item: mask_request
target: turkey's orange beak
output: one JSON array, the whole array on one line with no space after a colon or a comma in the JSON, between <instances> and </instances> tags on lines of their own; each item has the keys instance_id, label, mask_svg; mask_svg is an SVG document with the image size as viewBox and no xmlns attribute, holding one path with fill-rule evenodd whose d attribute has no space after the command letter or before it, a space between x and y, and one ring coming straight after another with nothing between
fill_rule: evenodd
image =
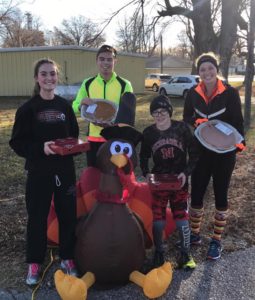
<instances>
[{"instance_id":1,"label":"turkey's orange beak","mask_svg":"<svg viewBox=\"0 0 255 300\"><path fill-rule=\"evenodd\" d=\"M111 162L119 168L121 168L125 166L128 162L128 158L124 155L122 154L118 154L116 155L112 155L110 159Z\"/></svg>"}]
</instances>

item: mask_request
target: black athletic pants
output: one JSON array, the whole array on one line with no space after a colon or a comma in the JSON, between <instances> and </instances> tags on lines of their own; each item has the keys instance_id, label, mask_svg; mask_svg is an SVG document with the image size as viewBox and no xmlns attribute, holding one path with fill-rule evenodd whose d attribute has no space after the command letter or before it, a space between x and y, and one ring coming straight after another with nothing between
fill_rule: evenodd
<instances>
[{"instance_id":1,"label":"black athletic pants","mask_svg":"<svg viewBox=\"0 0 255 300\"><path fill-rule=\"evenodd\" d=\"M194 208L199 208L203 207L203 199L208 185L211 177L212 177L213 181L213 186L215 198L215 207L220 210L228 208L228 190L231 177L235 165L236 159L236 155L235 151L230 152L222 154L217 153L203 148L198 162L192 174L191 179L191 206Z\"/></svg>"},{"instance_id":2,"label":"black athletic pants","mask_svg":"<svg viewBox=\"0 0 255 300\"><path fill-rule=\"evenodd\" d=\"M74 167L56 172L42 173L38 171L29 171L28 173L26 187L26 204L28 216L27 227L27 253L26 257L27 263L42 263L44 259L47 247L47 220L52 198L53 196L55 208L59 223L59 254L62 259L72 259L74 254L76 216L76 180Z\"/></svg>"}]
</instances>

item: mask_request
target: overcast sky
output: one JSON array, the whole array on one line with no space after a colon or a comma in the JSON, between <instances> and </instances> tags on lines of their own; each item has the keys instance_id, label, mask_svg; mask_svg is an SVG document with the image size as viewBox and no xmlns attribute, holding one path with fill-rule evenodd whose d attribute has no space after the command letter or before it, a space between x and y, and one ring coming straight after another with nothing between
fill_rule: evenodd
<instances>
[{"instance_id":1,"label":"overcast sky","mask_svg":"<svg viewBox=\"0 0 255 300\"><path fill-rule=\"evenodd\" d=\"M43 24L44 29L52 30L54 26L59 26L63 19L68 19L74 16L82 15L96 23L102 23L107 17L131 0L33 0L27 0L25 3L18 7L24 12L29 12L39 17ZM118 22L121 22L125 15L129 17L132 12L130 6L130 10L126 9L125 12L114 18L114 19L105 31L106 37L106 43L114 44L116 38L115 33L118 26ZM163 36L164 40L164 47L175 44L178 30L179 32L178 26L171 25L171 29Z\"/></svg>"}]
</instances>

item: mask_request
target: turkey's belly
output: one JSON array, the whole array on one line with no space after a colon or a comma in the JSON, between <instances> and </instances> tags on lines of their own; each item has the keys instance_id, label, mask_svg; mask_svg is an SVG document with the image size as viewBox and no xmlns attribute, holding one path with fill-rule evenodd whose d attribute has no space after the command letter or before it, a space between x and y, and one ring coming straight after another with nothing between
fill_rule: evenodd
<instances>
[{"instance_id":1,"label":"turkey's belly","mask_svg":"<svg viewBox=\"0 0 255 300\"><path fill-rule=\"evenodd\" d=\"M88 271L93 272L96 278L96 282L101 283L114 283L118 284L125 283L129 280L129 276L132 271L141 269L145 256L145 251L143 230L131 210L125 205L120 204L98 203L87 219L83 221L78 225L77 236L77 240L75 250L75 261L82 275Z\"/></svg>"}]
</instances>

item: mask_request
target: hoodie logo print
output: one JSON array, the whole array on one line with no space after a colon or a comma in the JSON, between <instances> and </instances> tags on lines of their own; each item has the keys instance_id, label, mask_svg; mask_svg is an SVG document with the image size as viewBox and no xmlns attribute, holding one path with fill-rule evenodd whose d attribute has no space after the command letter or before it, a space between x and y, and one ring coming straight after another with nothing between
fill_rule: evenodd
<instances>
[{"instance_id":1,"label":"hoodie logo print","mask_svg":"<svg viewBox=\"0 0 255 300\"><path fill-rule=\"evenodd\" d=\"M55 110L46 110L38 113L37 117L39 122L48 123L54 123L63 122L67 119L66 118L65 114L59 111Z\"/></svg>"}]
</instances>

